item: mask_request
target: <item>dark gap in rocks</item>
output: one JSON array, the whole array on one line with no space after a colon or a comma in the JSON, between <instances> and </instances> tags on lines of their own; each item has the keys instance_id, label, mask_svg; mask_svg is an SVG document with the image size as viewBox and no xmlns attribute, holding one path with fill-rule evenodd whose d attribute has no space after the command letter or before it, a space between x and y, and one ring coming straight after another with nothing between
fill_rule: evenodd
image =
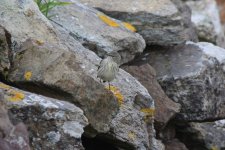
<instances>
[{"instance_id":1,"label":"dark gap in rocks","mask_svg":"<svg viewBox=\"0 0 225 150\"><path fill-rule=\"evenodd\" d=\"M189 128L189 125L187 124L178 124L180 125L176 125L176 138L178 139L185 144L188 149L193 150L208 150L208 148L204 146L207 144L203 141L205 140L198 140L201 138L199 137L201 134L197 132L199 131L191 131L187 128Z\"/></svg>"},{"instance_id":2,"label":"dark gap in rocks","mask_svg":"<svg viewBox=\"0 0 225 150\"><path fill-rule=\"evenodd\" d=\"M97 132L95 133L91 133L93 130L90 132L91 129L90 125L89 125L84 128L84 132L85 131L82 135L82 139L81 137L83 148L84 146L85 150L135 150L135 149L131 144L121 141L117 139L111 135L107 133L102 133L98 134Z\"/></svg>"},{"instance_id":3,"label":"dark gap in rocks","mask_svg":"<svg viewBox=\"0 0 225 150\"><path fill-rule=\"evenodd\" d=\"M72 101L72 95L64 91L63 91L56 87L52 86L48 86L41 83L35 82L29 82L31 83L25 82L14 82L14 83L6 81L7 80L2 80L1 75L0 78L1 82L2 82L6 84L17 88L22 90L37 94L48 97L60 100L63 100L68 101L74 103L74 101ZM77 105L79 108L79 105L78 104L74 104Z\"/></svg>"}]
</instances>

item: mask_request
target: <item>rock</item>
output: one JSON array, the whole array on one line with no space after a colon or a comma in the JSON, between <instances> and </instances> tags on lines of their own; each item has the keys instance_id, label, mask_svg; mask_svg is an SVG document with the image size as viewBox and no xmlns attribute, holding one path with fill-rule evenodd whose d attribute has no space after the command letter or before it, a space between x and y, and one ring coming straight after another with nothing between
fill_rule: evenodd
<instances>
[{"instance_id":1,"label":"rock","mask_svg":"<svg viewBox=\"0 0 225 150\"><path fill-rule=\"evenodd\" d=\"M11 40L18 42L14 49L14 55L13 64L10 69L9 76L10 81L19 87L25 89L51 97L72 102L82 109L89 122L89 126L85 128L85 135L90 137L100 135L105 136L109 135L109 140L117 147L122 149L129 148L145 150L152 149L155 134L153 124L154 101L148 92L136 79L126 72L120 69L118 76L112 83L113 87L111 87L112 92L108 90L102 85L97 78L97 69L98 65L101 60L95 53L85 48L73 37L69 33L71 32L64 28L55 24L52 26L40 13L32 1L9 1L0 1L0 14L7 14L7 16L3 15L0 19L0 24L5 27L11 35ZM59 139L59 134L50 130L47 136L54 142ZM70 126L74 127L76 124L69 122L63 126L64 129ZM9 11L5 6L9 6L8 2L13 9ZM74 134L66 129L66 133ZM120 105L118 113L118 104ZM36 141L41 142L37 138ZM22 22L19 24L16 22ZM46 134L46 132L40 134Z\"/></svg>"},{"instance_id":2,"label":"rock","mask_svg":"<svg viewBox=\"0 0 225 150\"><path fill-rule=\"evenodd\" d=\"M120 107L119 111L115 117L111 122L110 127L111 130L106 134L101 135L101 140L107 140L104 142L109 142L119 148L126 149L138 149L143 150L152 149L154 143L155 137L155 133L153 125L153 114L155 109L154 102L152 98L149 94L145 87L144 87L133 77L128 73L121 69L120 69L116 79L111 82L111 89L114 94L117 98ZM84 51L75 48L76 46L74 37L69 36L69 32L58 26L54 27L60 31L61 40L65 42L69 48L75 52L79 62L86 73L94 78L95 76L96 82L100 80L96 78L97 76L97 68L100 61L99 57L93 52L88 50ZM104 85L108 88L108 83Z\"/></svg>"},{"instance_id":3,"label":"rock","mask_svg":"<svg viewBox=\"0 0 225 150\"><path fill-rule=\"evenodd\" d=\"M215 0L208 0L190 1L190 0L185 3L191 8L192 12L192 16L191 19L192 21L195 25L197 29L198 36L200 41L204 41L208 42L213 43L221 47L225 48L225 42L224 29L222 28L221 21L219 15L219 10L218 8Z\"/></svg>"},{"instance_id":4,"label":"rock","mask_svg":"<svg viewBox=\"0 0 225 150\"><path fill-rule=\"evenodd\" d=\"M13 125L9 118L8 113L8 109L7 111L6 106L3 100L3 96L4 97L2 92L0 89L0 121L1 119L0 126L0 149L3 150L16 150L14 149L21 150L30 150L28 133L26 127L23 123L18 123L17 125Z\"/></svg>"},{"instance_id":5,"label":"rock","mask_svg":"<svg viewBox=\"0 0 225 150\"><path fill-rule=\"evenodd\" d=\"M145 64L143 60L136 60L128 65L121 67L135 77L138 81L144 85L151 95L154 100L156 109L155 113L154 118L155 127L158 132L164 128L170 119L174 117L176 113L178 113L180 109L180 105L174 102L170 99L167 96L162 89L157 81L156 76L155 70L148 64L146 62ZM148 55L148 53L144 54L147 55Z\"/></svg>"},{"instance_id":6,"label":"rock","mask_svg":"<svg viewBox=\"0 0 225 150\"><path fill-rule=\"evenodd\" d=\"M0 71L1 73L0 73L5 79L7 75L7 71L8 71L10 67L9 56L10 56L9 53L9 46L7 42L7 38L11 38L6 36L9 36L8 32L2 27L0 25ZM5 73L3 73L4 71ZM3 74L1 74L2 72Z\"/></svg>"},{"instance_id":7,"label":"rock","mask_svg":"<svg viewBox=\"0 0 225 150\"><path fill-rule=\"evenodd\" d=\"M153 0L149 1L143 0L139 1L127 0L123 0L119 1L111 0L106 1L104 0L79 0L85 4L96 8L110 16L130 23L137 29L137 32L141 34L145 40L147 45L161 45L165 46L182 43L187 40L192 40L196 41L197 37L191 22L191 14L189 9L178 0Z\"/></svg>"},{"instance_id":8,"label":"rock","mask_svg":"<svg viewBox=\"0 0 225 150\"><path fill-rule=\"evenodd\" d=\"M173 139L172 141L169 141L165 143L166 150L188 150L186 146L177 139Z\"/></svg>"},{"instance_id":9,"label":"rock","mask_svg":"<svg viewBox=\"0 0 225 150\"><path fill-rule=\"evenodd\" d=\"M51 98L46 97L28 92L20 90L4 84L0 82L0 91L3 92L5 102L10 111L12 118L15 122L19 120L23 121L28 127L29 131L29 136L31 144L32 149L40 149L44 150L53 149L73 149L80 150L84 149L81 142L81 136L84 132L83 129L88 123L87 119L84 115L82 110L74 105L70 103Z\"/></svg>"},{"instance_id":10,"label":"rock","mask_svg":"<svg viewBox=\"0 0 225 150\"><path fill-rule=\"evenodd\" d=\"M189 149L194 150L204 149L205 150L221 150L225 148L225 140L224 142L225 136L225 121L223 120L218 120L220 121L210 122L201 122L203 123L192 122L188 124L181 126L180 127L178 131L179 135L179 138L183 140Z\"/></svg>"},{"instance_id":11,"label":"rock","mask_svg":"<svg viewBox=\"0 0 225 150\"><path fill-rule=\"evenodd\" d=\"M12 65L8 74L8 80L23 89L42 94L47 96L72 102L84 110L84 112L94 130L98 132L105 132L109 131L109 124L118 110L118 104L112 93L107 90L92 77L84 72L80 65L77 61L78 59L73 51L68 49L60 40L58 31L56 31L47 19L42 15L34 1L17 1L15 0L9 1L4 0L0 2L0 15L1 13L0 24L8 31L11 36L11 43L17 43L12 46L13 58L11 61ZM85 51L87 50L79 44L76 40L73 49ZM8 9L8 6L13 9Z\"/></svg>"},{"instance_id":12,"label":"rock","mask_svg":"<svg viewBox=\"0 0 225 150\"><path fill-rule=\"evenodd\" d=\"M223 0L216 0L217 4L219 8L220 16L221 22L223 25L224 27L225 19L225 10L224 12L225 8L224 10L225 6L225 1Z\"/></svg>"},{"instance_id":13,"label":"rock","mask_svg":"<svg viewBox=\"0 0 225 150\"><path fill-rule=\"evenodd\" d=\"M159 49L151 51L147 59L151 66L155 68L156 70L158 80L165 92L172 100L181 104L181 111L176 117L177 120L184 121L199 121L220 119L225 117L225 101L224 97L225 83L224 68L225 54L225 50L210 43L201 42L197 43L188 42L183 46L179 46L175 48L160 50Z\"/></svg>"},{"instance_id":14,"label":"rock","mask_svg":"<svg viewBox=\"0 0 225 150\"><path fill-rule=\"evenodd\" d=\"M102 57L107 53L113 51L117 51L121 56L121 60L120 64L122 64L132 60L135 56L135 55L140 53L144 51L145 45L145 41L140 35L129 30L129 28L127 29L123 22L109 17L102 13L90 7L83 5L79 1L75 0L66 0L69 2L74 2L74 4L69 5L65 7L58 7L52 10L52 14L56 15L56 17L52 17L53 22L67 30L68 30L70 35L75 39L81 42L83 46L93 51Z\"/></svg>"}]
</instances>

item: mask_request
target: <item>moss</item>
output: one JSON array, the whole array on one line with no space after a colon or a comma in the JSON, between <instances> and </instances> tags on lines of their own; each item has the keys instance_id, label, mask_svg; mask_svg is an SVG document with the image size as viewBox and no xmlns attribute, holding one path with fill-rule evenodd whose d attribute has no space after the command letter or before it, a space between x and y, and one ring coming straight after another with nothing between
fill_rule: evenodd
<instances>
[{"instance_id":1,"label":"moss","mask_svg":"<svg viewBox=\"0 0 225 150\"><path fill-rule=\"evenodd\" d=\"M25 73L24 76L25 80L30 80L32 76L32 72L29 71Z\"/></svg>"}]
</instances>

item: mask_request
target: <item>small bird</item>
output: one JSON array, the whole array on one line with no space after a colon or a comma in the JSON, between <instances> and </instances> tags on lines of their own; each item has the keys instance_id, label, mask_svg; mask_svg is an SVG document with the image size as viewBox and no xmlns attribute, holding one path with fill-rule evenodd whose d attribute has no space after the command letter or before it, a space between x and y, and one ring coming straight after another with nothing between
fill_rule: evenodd
<instances>
[{"instance_id":1,"label":"small bird","mask_svg":"<svg viewBox=\"0 0 225 150\"><path fill-rule=\"evenodd\" d=\"M117 74L119 70L119 66L118 64L120 61L121 57L118 53L118 52L113 51L109 53L108 53L106 58L102 59L98 68L97 77L100 78L100 82L102 78L103 82L108 82L109 84L109 91L110 89L110 82L114 79L115 79Z\"/></svg>"}]
</instances>

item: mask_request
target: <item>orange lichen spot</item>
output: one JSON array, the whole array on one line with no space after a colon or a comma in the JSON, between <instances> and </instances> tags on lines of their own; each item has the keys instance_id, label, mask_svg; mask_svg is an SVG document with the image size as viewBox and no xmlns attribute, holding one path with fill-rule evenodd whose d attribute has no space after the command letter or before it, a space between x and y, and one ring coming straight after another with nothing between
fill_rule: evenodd
<instances>
[{"instance_id":1,"label":"orange lichen spot","mask_svg":"<svg viewBox=\"0 0 225 150\"><path fill-rule=\"evenodd\" d=\"M122 23L124 27L133 32L136 32L137 31L135 27L129 23L125 22Z\"/></svg>"},{"instance_id":2,"label":"orange lichen spot","mask_svg":"<svg viewBox=\"0 0 225 150\"><path fill-rule=\"evenodd\" d=\"M44 44L44 41L40 40L37 40L34 42L40 46Z\"/></svg>"},{"instance_id":3,"label":"orange lichen spot","mask_svg":"<svg viewBox=\"0 0 225 150\"><path fill-rule=\"evenodd\" d=\"M7 90L11 88L11 87L3 83L0 83L0 88L3 89Z\"/></svg>"},{"instance_id":4,"label":"orange lichen spot","mask_svg":"<svg viewBox=\"0 0 225 150\"><path fill-rule=\"evenodd\" d=\"M105 23L110 26L115 27L119 27L119 24L107 16L103 14L98 14L98 17Z\"/></svg>"},{"instance_id":5,"label":"orange lichen spot","mask_svg":"<svg viewBox=\"0 0 225 150\"><path fill-rule=\"evenodd\" d=\"M144 113L145 115L149 117L153 117L154 115L155 109L153 108L142 108L140 111Z\"/></svg>"},{"instance_id":6,"label":"orange lichen spot","mask_svg":"<svg viewBox=\"0 0 225 150\"><path fill-rule=\"evenodd\" d=\"M120 106L123 104L124 98L122 94L120 93L119 89L114 86L110 86L110 90L114 95L117 99L118 102ZM108 86L105 88L109 90L109 87Z\"/></svg>"},{"instance_id":7,"label":"orange lichen spot","mask_svg":"<svg viewBox=\"0 0 225 150\"><path fill-rule=\"evenodd\" d=\"M9 95L10 95L8 99L9 101L16 102L23 100L25 96L23 93L18 91L13 90L11 91L10 91Z\"/></svg>"},{"instance_id":8,"label":"orange lichen spot","mask_svg":"<svg viewBox=\"0 0 225 150\"><path fill-rule=\"evenodd\" d=\"M32 75L32 72L29 71L24 74L24 78L27 80L30 80Z\"/></svg>"},{"instance_id":9,"label":"orange lichen spot","mask_svg":"<svg viewBox=\"0 0 225 150\"><path fill-rule=\"evenodd\" d=\"M128 134L128 138L132 140L135 140L136 138L136 134L132 131L131 130Z\"/></svg>"}]
</instances>

